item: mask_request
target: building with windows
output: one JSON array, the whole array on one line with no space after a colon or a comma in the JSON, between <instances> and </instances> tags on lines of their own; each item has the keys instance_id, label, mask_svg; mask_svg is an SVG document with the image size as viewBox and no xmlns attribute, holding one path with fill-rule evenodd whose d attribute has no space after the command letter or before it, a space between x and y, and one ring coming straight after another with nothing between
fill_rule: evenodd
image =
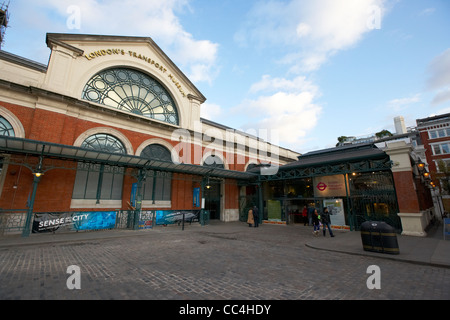
<instances>
[{"instance_id":1,"label":"building with windows","mask_svg":"<svg viewBox=\"0 0 450 320\"><path fill-rule=\"evenodd\" d=\"M433 186L440 191L435 192L439 198L438 203L442 206L441 210L450 211L450 113L444 114L416 120L418 130L425 149L425 156L423 160L426 166L425 168L431 176L430 182L434 182ZM442 198L442 205L440 202Z\"/></svg>"},{"instance_id":2,"label":"building with windows","mask_svg":"<svg viewBox=\"0 0 450 320\"><path fill-rule=\"evenodd\" d=\"M20 232L24 235L66 227L66 223L76 230L105 229L120 226L136 228L145 227L149 219L161 218L164 223L181 212L191 215L226 221L246 221L249 206L258 205L261 217L267 221L290 222L290 214L301 211L304 206L329 207L334 214L334 225L357 230L363 221L372 219L385 220L404 234L423 236L429 221L429 213L433 205L425 194L429 193L418 171L419 156L412 135L404 133L392 138L316 151L303 155L270 143L250 134L201 118L200 109L206 98L158 46L149 37L132 37L72 34L47 34L47 44L51 51L48 64L44 65L0 50L0 232ZM441 127L430 130L434 152L446 153Z\"/></svg>"},{"instance_id":3,"label":"building with windows","mask_svg":"<svg viewBox=\"0 0 450 320\"><path fill-rule=\"evenodd\" d=\"M32 212L104 211L133 209L144 210L209 210L211 218L226 221L239 221L239 197L246 194L246 187L256 181L256 174L246 172L249 166L261 165L277 167L296 159L298 153L273 145L255 136L200 118L200 108L206 98L154 42L152 38L70 34L48 34L46 40L51 52L48 64L44 65L0 50L0 150L2 158L2 169L0 179L0 209L5 210L25 210L29 221ZM29 227L31 221L21 223Z\"/></svg>"}]
</instances>

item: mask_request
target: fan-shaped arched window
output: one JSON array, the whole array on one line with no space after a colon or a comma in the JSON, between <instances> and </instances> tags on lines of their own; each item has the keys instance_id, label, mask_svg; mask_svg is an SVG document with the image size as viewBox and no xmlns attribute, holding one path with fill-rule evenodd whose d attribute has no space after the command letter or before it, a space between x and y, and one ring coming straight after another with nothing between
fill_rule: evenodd
<instances>
[{"instance_id":1,"label":"fan-shaped arched window","mask_svg":"<svg viewBox=\"0 0 450 320\"><path fill-rule=\"evenodd\" d=\"M124 169L119 167L102 164L84 163L79 161L78 165L72 199L89 199L96 200L96 204L103 200L122 200L122 190ZM127 154L126 149L123 143L117 138L108 134L99 133L90 136L83 141L80 147L106 152Z\"/></svg>"},{"instance_id":2,"label":"fan-shaped arched window","mask_svg":"<svg viewBox=\"0 0 450 320\"><path fill-rule=\"evenodd\" d=\"M179 119L175 103L169 92L158 82L149 76L136 70L125 68L114 68L101 71L90 79L83 90L82 99L83 99L139 115L169 123L175 125L179 125Z\"/></svg>"},{"instance_id":3,"label":"fan-shaped arched window","mask_svg":"<svg viewBox=\"0 0 450 320\"><path fill-rule=\"evenodd\" d=\"M127 154L126 149L124 145L120 140L115 137L111 135L105 134L94 134L85 139L85 140L80 147L86 148L93 149L100 151L108 152L113 153L120 153Z\"/></svg>"},{"instance_id":4,"label":"fan-shaped arched window","mask_svg":"<svg viewBox=\"0 0 450 320\"><path fill-rule=\"evenodd\" d=\"M15 135L14 129L13 128L9 121L4 118L3 116L0 116L0 135L14 137Z\"/></svg>"}]
</instances>

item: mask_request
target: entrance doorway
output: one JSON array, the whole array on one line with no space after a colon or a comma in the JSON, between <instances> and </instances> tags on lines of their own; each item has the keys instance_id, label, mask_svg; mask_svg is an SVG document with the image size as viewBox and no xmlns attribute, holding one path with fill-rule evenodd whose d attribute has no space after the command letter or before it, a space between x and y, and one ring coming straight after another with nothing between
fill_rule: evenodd
<instances>
[{"instance_id":1,"label":"entrance doorway","mask_svg":"<svg viewBox=\"0 0 450 320\"><path fill-rule=\"evenodd\" d=\"M220 220L221 202L221 181L217 180L211 180L208 185L204 190L205 194L205 207L204 209L210 211L210 219Z\"/></svg>"}]
</instances>

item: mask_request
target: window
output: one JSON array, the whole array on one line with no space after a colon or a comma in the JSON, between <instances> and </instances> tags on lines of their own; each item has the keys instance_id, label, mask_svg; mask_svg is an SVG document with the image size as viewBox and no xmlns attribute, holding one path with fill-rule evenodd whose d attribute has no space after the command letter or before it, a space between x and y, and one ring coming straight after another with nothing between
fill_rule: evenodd
<instances>
[{"instance_id":1,"label":"window","mask_svg":"<svg viewBox=\"0 0 450 320\"><path fill-rule=\"evenodd\" d=\"M89 164L78 162L77 173L72 198L75 199L107 200L118 200L122 199L122 187L124 170L122 168L100 164Z\"/></svg>"},{"instance_id":2,"label":"window","mask_svg":"<svg viewBox=\"0 0 450 320\"><path fill-rule=\"evenodd\" d=\"M72 199L87 199L96 200L98 204L100 200L122 200L122 189L124 169L119 167L111 166L104 164L95 164L78 162L78 165ZM122 142L113 136L106 134L95 134L85 139L80 147L101 151L115 153L121 153L126 154L126 150Z\"/></svg>"},{"instance_id":3,"label":"window","mask_svg":"<svg viewBox=\"0 0 450 320\"><path fill-rule=\"evenodd\" d=\"M151 171L147 173L146 179L142 186L143 190L142 191L143 196L143 200L160 201L171 201L171 179L172 177L170 173Z\"/></svg>"},{"instance_id":4,"label":"window","mask_svg":"<svg viewBox=\"0 0 450 320\"><path fill-rule=\"evenodd\" d=\"M175 125L179 125L179 119L175 103L170 94L163 86L154 79L143 73L135 70L124 68L115 68L102 71L90 79L83 90L82 99L101 104L138 115L162 121Z\"/></svg>"},{"instance_id":5,"label":"window","mask_svg":"<svg viewBox=\"0 0 450 320\"><path fill-rule=\"evenodd\" d=\"M147 174L146 179L142 186L143 188L142 195L143 193L143 200L152 200L154 204L156 201L171 201L171 193L172 177L171 173L166 172L148 171ZM158 144L152 144L143 149L141 156L153 160L155 160L171 162L171 152L167 148L162 145Z\"/></svg>"},{"instance_id":6,"label":"window","mask_svg":"<svg viewBox=\"0 0 450 320\"><path fill-rule=\"evenodd\" d=\"M171 162L172 160L171 153L167 148L162 145L158 144L152 144L143 149L141 156L149 159L156 160Z\"/></svg>"},{"instance_id":7,"label":"window","mask_svg":"<svg viewBox=\"0 0 450 320\"><path fill-rule=\"evenodd\" d=\"M435 144L431 145L432 151L433 151L433 155L449 154L450 152L450 143L438 143L440 144Z\"/></svg>"},{"instance_id":8,"label":"window","mask_svg":"<svg viewBox=\"0 0 450 320\"><path fill-rule=\"evenodd\" d=\"M450 137L450 128L440 128L442 129L438 129L429 131L429 137L430 139L434 139L446 137Z\"/></svg>"},{"instance_id":9,"label":"window","mask_svg":"<svg viewBox=\"0 0 450 320\"><path fill-rule=\"evenodd\" d=\"M215 155L209 155L205 160L203 164L203 166L206 166L214 168L224 169L224 164L221 158Z\"/></svg>"},{"instance_id":10,"label":"window","mask_svg":"<svg viewBox=\"0 0 450 320\"><path fill-rule=\"evenodd\" d=\"M113 136L106 134L95 134L85 139L81 146L83 148L93 149L99 151L114 153L119 153L126 154L126 150L122 142Z\"/></svg>"},{"instance_id":11,"label":"window","mask_svg":"<svg viewBox=\"0 0 450 320\"><path fill-rule=\"evenodd\" d=\"M14 137L15 135L14 129L13 128L9 121L7 120L2 116L0 116L0 135L5 136L9 136Z\"/></svg>"},{"instance_id":12,"label":"window","mask_svg":"<svg viewBox=\"0 0 450 320\"><path fill-rule=\"evenodd\" d=\"M0 116L0 135L14 137L15 135L14 129L13 128L9 121L7 120L2 116ZM0 165L0 174L2 173L3 167L3 161ZM5 158L0 158L0 160L3 160Z\"/></svg>"}]
</instances>

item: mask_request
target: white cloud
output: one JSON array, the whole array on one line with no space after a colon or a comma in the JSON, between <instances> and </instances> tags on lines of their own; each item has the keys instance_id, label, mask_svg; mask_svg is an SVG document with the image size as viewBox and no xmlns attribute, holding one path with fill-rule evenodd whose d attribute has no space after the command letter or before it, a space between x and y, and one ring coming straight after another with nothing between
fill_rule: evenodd
<instances>
[{"instance_id":1,"label":"white cloud","mask_svg":"<svg viewBox=\"0 0 450 320\"><path fill-rule=\"evenodd\" d=\"M251 86L250 91L252 93L257 93L262 91L267 92L276 92L281 90L289 92L297 92L308 91L315 95L318 93L318 87L311 82L307 80L305 76L299 76L292 80L288 80L283 78L272 78L268 75L263 75L261 81L256 83Z\"/></svg>"},{"instance_id":2,"label":"white cloud","mask_svg":"<svg viewBox=\"0 0 450 320\"><path fill-rule=\"evenodd\" d=\"M450 87L448 87L437 92L431 103L432 106L435 106L443 104L449 101L450 101Z\"/></svg>"},{"instance_id":3,"label":"white cloud","mask_svg":"<svg viewBox=\"0 0 450 320\"><path fill-rule=\"evenodd\" d=\"M222 117L223 113L222 107L216 104L206 102L201 105L201 117L212 121L216 121Z\"/></svg>"},{"instance_id":4,"label":"white cloud","mask_svg":"<svg viewBox=\"0 0 450 320\"><path fill-rule=\"evenodd\" d=\"M302 22L297 26L296 31L299 38L308 36L311 32L311 26L307 24Z\"/></svg>"},{"instance_id":5,"label":"white cloud","mask_svg":"<svg viewBox=\"0 0 450 320\"><path fill-rule=\"evenodd\" d=\"M247 125L243 130L248 130L253 129L257 132L264 131L268 131L267 140L295 150L299 150L301 145L307 142L305 138L308 132L316 126L323 107L316 104L315 100L319 95L318 87L309 81L304 77L298 77L292 80L281 78L275 78L265 75L260 81L252 86L250 90L251 93L259 93L264 92L265 94L253 99L248 99L233 110L239 112L243 115L248 118Z\"/></svg>"},{"instance_id":6,"label":"white cloud","mask_svg":"<svg viewBox=\"0 0 450 320\"><path fill-rule=\"evenodd\" d=\"M292 0L288 2L280 1L271 1L259 2L248 16L248 20L236 34L234 39L243 45L255 44L261 47L281 45L291 47L291 53L280 60L293 65L292 71L313 71L318 69L327 59L338 51L348 49L360 41L364 34L381 27L381 21L385 11L384 5L387 0L317 0L313 1L297 0ZM298 62L300 57L300 67Z\"/></svg>"},{"instance_id":7,"label":"white cloud","mask_svg":"<svg viewBox=\"0 0 450 320\"><path fill-rule=\"evenodd\" d=\"M190 10L188 0L154 0L150 1L116 0L105 1L101 0L80 0L76 2L72 0L57 0L23 1L17 0L16 9L24 23L28 23L30 12L39 12L41 17L38 21L43 22L34 26L44 34L48 32L79 33L151 37L186 74L194 82L204 81L211 82L217 73L215 68L218 50L218 44L207 40L197 40L183 28L176 13L186 10ZM79 29L70 30L66 22L71 16L68 7L78 6L80 15ZM22 22L16 21L17 26Z\"/></svg>"},{"instance_id":8,"label":"white cloud","mask_svg":"<svg viewBox=\"0 0 450 320\"><path fill-rule=\"evenodd\" d=\"M249 117L249 126L271 130L277 130L281 145L299 151L308 140L308 134L318 126L323 107L316 102L320 94L320 88L302 75L319 69L336 53L354 47L368 33L382 27L382 19L386 11L386 0L292 0L286 1L274 0L259 1L247 16L234 38L237 43L244 47L252 46L262 50L274 50L278 47L283 47L283 52L275 62L286 66L288 75L294 75L294 79L278 78L266 75L258 82L252 85L249 93L263 95L256 98L247 100L237 108Z\"/></svg>"},{"instance_id":9,"label":"white cloud","mask_svg":"<svg viewBox=\"0 0 450 320\"><path fill-rule=\"evenodd\" d=\"M404 110L411 106L411 105L416 103L420 101L420 94L416 94L410 97L393 99L388 102L388 107L393 110L397 112L398 111Z\"/></svg>"},{"instance_id":10,"label":"white cloud","mask_svg":"<svg viewBox=\"0 0 450 320\"><path fill-rule=\"evenodd\" d=\"M428 87L431 89L437 89L448 86L450 85L450 48L440 54L431 61L429 68L430 77L428 80Z\"/></svg>"},{"instance_id":11,"label":"white cloud","mask_svg":"<svg viewBox=\"0 0 450 320\"><path fill-rule=\"evenodd\" d=\"M419 16L428 16L433 14L436 10L435 8L431 7L425 9L419 13Z\"/></svg>"},{"instance_id":12,"label":"white cloud","mask_svg":"<svg viewBox=\"0 0 450 320\"><path fill-rule=\"evenodd\" d=\"M450 101L450 48L442 53L435 57L431 62L428 67L429 78L427 82L427 86L429 90L434 91L435 95L431 103L434 106L442 104L446 102Z\"/></svg>"}]
</instances>

